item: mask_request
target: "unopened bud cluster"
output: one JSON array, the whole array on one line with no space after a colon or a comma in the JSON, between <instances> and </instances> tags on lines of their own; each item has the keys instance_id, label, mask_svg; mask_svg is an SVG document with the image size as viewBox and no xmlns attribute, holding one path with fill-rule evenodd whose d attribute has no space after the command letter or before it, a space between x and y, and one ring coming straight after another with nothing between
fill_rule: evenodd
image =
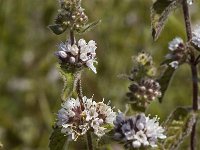
<instances>
[{"instance_id":1,"label":"unopened bud cluster","mask_svg":"<svg viewBox=\"0 0 200 150\"><path fill-rule=\"evenodd\" d=\"M74 30L78 31L88 22L88 18L86 14L85 15L84 10L81 6L81 0L60 0L60 6L59 13L55 21L56 24L65 25L63 26L68 27L71 29L69 30Z\"/></svg>"},{"instance_id":2,"label":"unopened bud cluster","mask_svg":"<svg viewBox=\"0 0 200 150\"><path fill-rule=\"evenodd\" d=\"M128 99L129 99L133 107L134 104L134 108L137 109L142 110L146 108L150 102L160 97L161 97L161 88L159 84L155 79L156 78L157 70L155 66L154 65L152 56L150 54L143 52L142 52L135 56L133 57L134 65L130 75L129 78L132 82L130 86L129 87L129 91L127 94Z\"/></svg>"},{"instance_id":3,"label":"unopened bud cluster","mask_svg":"<svg viewBox=\"0 0 200 150\"><path fill-rule=\"evenodd\" d=\"M147 53L143 52L139 53L136 57L134 57L133 56L134 62L135 60L138 65L147 66L145 65L149 66L153 64L153 60L151 55Z\"/></svg>"},{"instance_id":4,"label":"unopened bud cluster","mask_svg":"<svg viewBox=\"0 0 200 150\"><path fill-rule=\"evenodd\" d=\"M130 92L126 95L129 97L130 101L134 101L138 103L138 104L149 103L151 101L155 100L155 99L160 97L161 95L160 87L159 83L152 79L143 79L138 83L136 83L136 82L130 85L129 88Z\"/></svg>"},{"instance_id":5,"label":"unopened bud cluster","mask_svg":"<svg viewBox=\"0 0 200 150\"><path fill-rule=\"evenodd\" d=\"M94 63L97 63L96 58L96 53L95 51L97 47L95 41L91 40L87 43L86 42L84 39L80 39L78 42L78 43L71 44L71 42L70 40L65 43L60 43L60 45L58 47L58 51L55 53L56 55L60 60L61 65L69 70L74 70L82 68L84 66L90 68L94 73L98 73L96 72L96 68L94 67Z\"/></svg>"},{"instance_id":6,"label":"unopened bud cluster","mask_svg":"<svg viewBox=\"0 0 200 150\"><path fill-rule=\"evenodd\" d=\"M183 41L180 37L177 37L174 39L170 42L169 41L169 45L168 47L170 51L170 53L165 56L165 58L171 60L171 62L169 64L171 67L176 69L180 63L186 59L186 55L187 53L185 45Z\"/></svg>"},{"instance_id":7,"label":"unopened bud cluster","mask_svg":"<svg viewBox=\"0 0 200 150\"><path fill-rule=\"evenodd\" d=\"M151 119L149 116L147 117L142 113L143 114L138 114L134 116L129 117L125 117L124 114L120 113L116 118L115 122L114 123L115 127L115 131L114 138L115 139L124 143L126 148L131 148L129 149L136 148L146 148L150 146L151 147L157 147L157 143L158 139L165 139L166 137L163 133L165 132L164 131L163 127L160 126L158 120L160 119L156 117L155 117Z\"/></svg>"}]
</instances>

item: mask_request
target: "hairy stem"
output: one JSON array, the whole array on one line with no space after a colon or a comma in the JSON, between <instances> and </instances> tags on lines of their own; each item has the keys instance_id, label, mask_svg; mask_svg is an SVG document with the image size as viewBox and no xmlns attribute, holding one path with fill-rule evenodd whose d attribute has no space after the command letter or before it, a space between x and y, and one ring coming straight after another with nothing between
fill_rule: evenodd
<instances>
[{"instance_id":1,"label":"hairy stem","mask_svg":"<svg viewBox=\"0 0 200 150\"><path fill-rule=\"evenodd\" d=\"M84 110L83 101L83 97L81 83L81 71L80 74L78 77L76 88L77 95L78 95L81 106L81 109ZM93 150L93 146L92 139L90 131L88 131L87 134L87 142L88 150ZM75 40L74 33L73 31L70 31L70 37L71 45L75 44Z\"/></svg>"},{"instance_id":2,"label":"hairy stem","mask_svg":"<svg viewBox=\"0 0 200 150\"><path fill-rule=\"evenodd\" d=\"M87 144L88 150L94 150L93 147L92 141L91 132L89 130L87 133Z\"/></svg>"},{"instance_id":3,"label":"hairy stem","mask_svg":"<svg viewBox=\"0 0 200 150\"><path fill-rule=\"evenodd\" d=\"M71 44L72 46L75 42L74 31L71 30L70 33L70 38Z\"/></svg>"},{"instance_id":4,"label":"hairy stem","mask_svg":"<svg viewBox=\"0 0 200 150\"><path fill-rule=\"evenodd\" d=\"M183 11L185 24L186 30L188 40L189 42L192 38L192 33L191 24L189 10L187 2L187 0L183 0Z\"/></svg>"},{"instance_id":5,"label":"hairy stem","mask_svg":"<svg viewBox=\"0 0 200 150\"><path fill-rule=\"evenodd\" d=\"M198 78L197 65L195 57L195 54L193 50L192 49L190 55L191 59L190 62L192 75L192 79L193 95L193 102L192 107L194 111L197 111L198 109ZM183 0L183 11L185 23L187 36L187 40L190 41L192 38L192 33L190 17L189 10L187 2L187 0ZM195 150L196 136L196 122L195 122L192 128L190 143L190 148L191 150Z\"/></svg>"}]
</instances>

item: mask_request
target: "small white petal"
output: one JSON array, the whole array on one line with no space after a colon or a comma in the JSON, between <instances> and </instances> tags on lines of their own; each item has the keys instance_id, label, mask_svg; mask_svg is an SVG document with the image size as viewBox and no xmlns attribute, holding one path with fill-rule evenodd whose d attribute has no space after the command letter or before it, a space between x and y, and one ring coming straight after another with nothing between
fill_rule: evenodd
<instances>
[{"instance_id":1,"label":"small white petal","mask_svg":"<svg viewBox=\"0 0 200 150\"><path fill-rule=\"evenodd\" d=\"M96 75L97 72L95 67L93 63L94 63L94 60L88 60L86 63L86 64Z\"/></svg>"},{"instance_id":2,"label":"small white petal","mask_svg":"<svg viewBox=\"0 0 200 150\"><path fill-rule=\"evenodd\" d=\"M177 69L179 64L179 62L178 61L174 61L168 64L172 67L172 68Z\"/></svg>"},{"instance_id":3,"label":"small white petal","mask_svg":"<svg viewBox=\"0 0 200 150\"><path fill-rule=\"evenodd\" d=\"M70 60L69 58L70 63L74 64L75 62L75 58L74 57L70 57Z\"/></svg>"},{"instance_id":4,"label":"small white petal","mask_svg":"<svg viewBox=\"0 0 200 150\"><path fill-rule=\"evenodd\" d=\"M195 45L200 48L200 26L198 26L193 30L192 35L192 43Z\"/></svg>"},{"instance_id":5,"label":"small white petal","mask_svg":"<svg viewBox=\"0 0 200 150\"><path fill-rule=\"evenodd\" d=\"M78 42L78 46L81 47L82 47L87 45L86 41L84 39L80 39Z\"/></svg>"},{"instance_id":6,"label":"small white petal","mask_svg":"<svg viewBox=\"0 0 200 150\"><path fill-rule=\"evenodd\" d=\"M192 5L193 4L193 0L187 0L187 4Z\"/></svg>"},{"instance_id":7,"label":"small white petal","mask_svg":"<svg viewBox=\"0 0 200 150\"><path fill-rule=\"evenodd\" d=\"M83 61L87 61L88 59L87 53L81 53L80 55L80 59Z\"/></svg>"},{"instance_id":8,"label":"small white petal","mask_svg":"<svg viewBox=\"0 0 200 150\"><path fill-rule=\"evenodd\" d=\"M58 51L59 56L62 58L67 58L67 53L64 51Z\"/></svg>"},{"instance_id":9,"label":"small white petal","mask_svg":"<svg viewBox=\"0 0 200 150\"><path fill-rule=\"evenodd\" d=\"M132 145L134 148L139 148L141 145L142 144L138 141L134 141L133 140Z\"/></svg>"}]
</instances>

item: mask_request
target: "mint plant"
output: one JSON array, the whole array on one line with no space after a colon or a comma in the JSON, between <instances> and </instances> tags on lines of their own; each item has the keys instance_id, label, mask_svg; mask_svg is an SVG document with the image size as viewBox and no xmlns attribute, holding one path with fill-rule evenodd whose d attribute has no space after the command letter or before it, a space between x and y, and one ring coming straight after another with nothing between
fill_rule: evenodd
<instances>
[{"instance_id":1,"label":"mint plant","mask_svg":"<svg viewBox=\"0 0 200 150\"><path fill-rule=\"evenodd\" d=\"M81 0L59 0L60 8L54 24L49 26L52 32L58 35L67 33L68 39L58 45L58 49L55 54L59 61L58 68L64 82L64 87L61 96L62 102L61 107L58 111L50 140L49 146L51 150L55 150L68 149L68 145L70 141L76 141L80 138L85 137L88 150L101 149L107 149L114 141L124 146L125 149L158 149L162 150L177 149L187 136L191 135L191 150L195 149L196 130L198 115L198 77L197 66L200 61L199 48L200 50L200 26L192 31L188 5L193 5L192 0L158 0L154 2L151 11L152 31L153 39L157 40L171 12L182 7L186 27L187 39L186 43L181 37L175 37L169 44L169 52L166 56L160 67L156 67L152 57L148 52L144 51L133 57L133 66L131 72L127 77L130 82L129 91L126 93L128 100L127 104L129 109L123 112L114 107L110 107L110 101L106 105L105 101L98 102L93 99L83 95L83 90L81 86L81 74L86 68L92 71L96 74L97 72L95 64L97 64L96 57L96 53L97 45L95 41L91 40L87 42L83 39L77 40L76 35L87 31L96 25L99 21L88 24L89 19L85 13L81 5ZM180 66L186 63L190 65L192 74L193 94L193 102L192 107L179 107L171 113L164 123L159 123L159 116L152 117L150 114L145 114L148 107L150 107L152 101L162 101L172 77Z\"/></svg>"}]
</instances>

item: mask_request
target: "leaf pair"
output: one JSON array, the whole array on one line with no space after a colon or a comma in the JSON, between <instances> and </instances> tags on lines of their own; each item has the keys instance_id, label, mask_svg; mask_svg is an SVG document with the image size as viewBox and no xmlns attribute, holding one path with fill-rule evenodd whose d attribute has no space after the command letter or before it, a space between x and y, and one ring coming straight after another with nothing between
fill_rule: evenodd
<instances>
[{"instance_id":1,"label":"leaf pair","mask_svg":"<svg viewBox=\"0 0 200 150\"><path fill-rule=\"evenodd\" d=\"M59 35L65 32L69 27L69 26L62 24L53 24L55 25L50 25L48 26L49 28L54 34ZM82 29L77 30L77 31L79 34L84 33L88 31L94 27L99 23L102 21L99 20L94 22L93 22L86 25L81 28Z\"/></svg>"}]
</instances>

